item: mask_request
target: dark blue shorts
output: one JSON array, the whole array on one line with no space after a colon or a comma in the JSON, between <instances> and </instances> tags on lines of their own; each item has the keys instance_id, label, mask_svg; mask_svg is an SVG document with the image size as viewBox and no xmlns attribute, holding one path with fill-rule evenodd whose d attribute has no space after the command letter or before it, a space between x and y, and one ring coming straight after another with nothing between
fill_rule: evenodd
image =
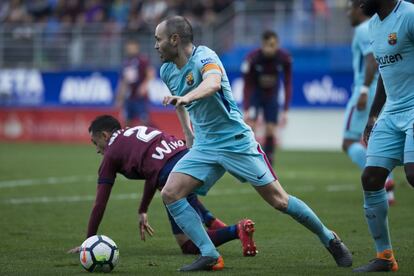
<instances>
[{"instance_id":1,"label":"dark blue shorts","mask_svg":"<svg viewBox=\"0 0 414 276\"><path fill-rule=\"evenodd\" d=\"M125 116L127 120L129 120L138 119L144 123L148 122L149 115L148 111L147 100L145 99L130 99L125 102Z\"/></svg>"},{"instance_id":2,"label":"dark blue shorts","mask_svg":"<svg viewBox=\"0 0 414 276\"><path fill-rule=\"evenodd\" d=\"M277 124L278 120L279 106L277 97L277 93L276 95L268 99L264 99L260 97L254 96L251 98L249 110L249 119L252 120L257 120L259 114L262 110L264 118L265 122L268 122Z\"/></svg>"}]
</instances>

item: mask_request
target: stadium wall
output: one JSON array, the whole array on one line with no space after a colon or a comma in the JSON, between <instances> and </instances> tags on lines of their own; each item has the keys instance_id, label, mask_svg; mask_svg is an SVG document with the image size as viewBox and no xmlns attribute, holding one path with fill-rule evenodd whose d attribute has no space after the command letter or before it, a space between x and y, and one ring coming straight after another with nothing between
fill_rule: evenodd
<instances>
[{"instance_id":1,"label":"stadium wall","mask_svg":"<svg viewBox=\"0 0 414 276\"><path fill-rule=\"evenodd\" d=\"M66 142L89 142L89 137L87 131L90 121L99 114L108 113L121 118L121 112L113 108L118 77L118 71L74 71L44 72L34 69L12 69L10 70L0 70L0 141L43 141ZM281 147L292 149L340 149L342 118L343 109L350 95L352 76L351 72L307 71L299 70L294 73L294 89L288 126L281 133ZM149 96L151 121L158 127L180 137L182 136L178 121L175 116L173 108L166 108L161 105L162 98L169 93L164 84L157 78L151 82ZM235 98L238 103L243 102L242 89L243 83L239 71L231 69L227 72L231 81ZM262 131L258 130L259 139Z\"/></svg>"}]
</instances>

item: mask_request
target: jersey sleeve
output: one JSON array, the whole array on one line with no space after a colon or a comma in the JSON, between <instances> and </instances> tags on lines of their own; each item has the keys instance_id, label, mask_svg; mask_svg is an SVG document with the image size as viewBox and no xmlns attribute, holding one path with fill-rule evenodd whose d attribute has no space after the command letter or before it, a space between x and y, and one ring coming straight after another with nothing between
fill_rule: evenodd
<instances>
[{"instance_id":1,"label":"jersey sleeve","mask_svg":"<svg viewBox=\"0 0 414 276\"><path fill-rule=\"evenodd\" d=\"M217 74L222 75L223 71L220 65L221 63L219 60L218 56L212 51L204 51L200 49L199 51L200 51L195 58L195 64L197 69L201 74L203 79L204 79L210 74Z\"/></svg>"},{"instance_id":2,"label":"jersey sleeve","mask_svg":"<svg viewBox=\"0 0 414 276\"><path fill-rule=\"evenodd\" d=\"M368 56L367 55L372 53L373 51L370 42L369 30L368 27L366 28L358 28L356 31L356 37L358 46L364 56Z\"/></svg>"},{"instance_id":3,"label":"jersey sleeve","mask_svg":"<svg viewBox=\"0 0 414 276\"><path fill-rule=\"evenodd\" d=\"M105 155L100 166L98 176L98 184L106 184L113 185L115 181L117 171L118 167L116 163L113 158L109 155Z\"/></svg>"},{"instance_id":4,"label":"jersey sleeve","mask_svg":"<svg viewBox=\"0 0 414 276\"><path fill-rule=\"evenodd\" d=\"M146 213L148 210L150 204L155 194L157 189L157 185L150 180L148 179L145 181L144 190L139 208L138 212L141 214L142 213Z\"/></svg>"},{"instance_id":5,"label":"jersey sleeve","mask_svg":"<svg viewBox=\"0 0 414 276\"><path fill-rule=\"evenodd\" d=\"M112 185L97 185L96 199L95 200L94 206L91 213L88 225L87 236L87 238L91 236L96 235L97 232L105 211L106 206L109 199L112 187Z\"/></svg>"}]
</instances>

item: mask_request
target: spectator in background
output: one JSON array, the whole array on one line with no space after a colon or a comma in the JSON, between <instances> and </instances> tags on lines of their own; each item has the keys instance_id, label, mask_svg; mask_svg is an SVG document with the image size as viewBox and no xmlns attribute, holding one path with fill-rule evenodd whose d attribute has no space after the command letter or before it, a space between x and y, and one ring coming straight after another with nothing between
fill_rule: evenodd
<instances>
[{"instance_id":1,"label":"spectator in background","mask_svg":"<svg viewBox=\"0 0 414 276\"><path fill-rule=\"evenodd\" d=\"M277 34L272 31L265 31L262 35L262 45L260 49L257 49L248 54L242 66L241 70L244 76L244 110L246 122L255 130L259 112L263 112L264 121L266 125L264 146L265 152L270 162L273 163L273 156L275 151L277 126L284 126L287 121L287 113L289 106L292 90L292 60L290 54L286 51L279 48L279 40ZM284 107L280 121L278 116L279 104L279 93L281 73L283 76L284 80L285 100Z\"/></svg>"},{"instance_id":2,"label":"spectator in background","mask_svg":"<svg viewBox=\"0 0 414 276\"><path fill-rule=\"evenodd\" d=\"M123 109L125 113L125 125L130 127L133 120L139 120L141 124L149 125L148 102L148 87L149 83L154 77L154 71L147 58L140 54L140 48L139 43L135 40L128 40L125 46L126 59L124 62L119 81L117 92L116 106Z\"/></svg>"},{"instance_id":3,"label":"spectator in background","mask_svg":"<svg viewBox=\"0 0 414 276\"><path fill-rule=\"evenodd\" d=\"M105 18L105 10L102 1L98 0L87 0L86 5L84 13L85 19L84 19L86 23L97 23L104 22Z\"/></svg>"},{"instance_id":4,"label":"spectator in background","mask_svg":"<svg viewBox=\"0 0 414 276\"><path fill-rule=\"evenodd\" d=\"M145 22L149 24L156 24L164 17L166 12L167 12L168 6L166 2L167 1L159 0L145 0L143 3L142 12L142 16Z\"/></svg>"},{"instance_id":5,"label":"spectator in background","mask_svg":"<svg viewBox=\"0 0 414 276\"><path fill-rule=\"evenodd\" d=\"M57 14L60 19L64 24L65 26L73 24L77 22L83 9L83 6L80 0L59 0L56 6Z\"/></svg>"},{"instance_id":6,"label":"spectator in background","mask_svg":"<svg viewBox=\"0 0 414 276\"><path fill-rule=\"evenodd\" d=\"M110 9L110 18L122 26L125 26L127 22L128 16L130 12L130 2L125 0L115 0L112 5Z\"/></svg>"},{"instance_id":7,"label":"spectator in background","mask_svg":"<svg viewBox=\"0 0 414 276\"><path fill-rule=\"evenodd\" d=\"M325 0L314 0L313 2L313 6L314 14L318 16L328 16L329 14L329 9L327 4Z\"/></svg>"},{"instance_id":8,"label":"spectator in background","mask_svg":"<svg viewBox=\"0 0 414 276\"><path fill-rule=\"evenodd\" d=\"M27 11L27 9L25 5L24 6L21 0L13 0L9 2L11 3L10 4L7 9L7 15L5 18L6 21L10 23L21 23L30 22L31 18Z\"/></svg>"}]
</instances>

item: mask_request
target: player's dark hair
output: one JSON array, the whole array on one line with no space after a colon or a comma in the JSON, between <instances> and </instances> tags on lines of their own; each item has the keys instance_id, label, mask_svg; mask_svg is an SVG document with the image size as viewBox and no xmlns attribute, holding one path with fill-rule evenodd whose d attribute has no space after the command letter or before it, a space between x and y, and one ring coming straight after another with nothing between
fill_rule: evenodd
<instances>
[{"instance_id":1,"label":"player's dark hair","mask_svg":"<svg viewBox=\"0 0 414 276\"><path fill-rule=\"evenodd\" d=\"M271 30L267 30L262 33L262 40L265 41L266 41L272 38L278 39L278 37L277 33Z\"/></svg>"},{"instance_id":2,"label":"player's dark hair","mask_svg":"<svg viewBox=\"0 0 414 276\"><path fill-rule=\"evenodd\" d=\"M111 133L120 129L121 129L121 125L119 121L115 118L113 116L107 115L103 115L96 117L91 123L88 130L88 131L93 134L100 132L106 131Z\"/></svg>"},{"instance_id":3,"label":"player's dark hair","mask_svg":"<svg viewBox=\"0 0 414 276\"><path fill-rule=\"evenodd\" d=\"M174 34L178 34L181 39L182 43L185 44L192 43L193 41L193 32L192 27L190 23L185 17L179 16L173 16L166 19L165 18L166 29L167 35L170 36Z\"/></svg>"}]
</instances>

